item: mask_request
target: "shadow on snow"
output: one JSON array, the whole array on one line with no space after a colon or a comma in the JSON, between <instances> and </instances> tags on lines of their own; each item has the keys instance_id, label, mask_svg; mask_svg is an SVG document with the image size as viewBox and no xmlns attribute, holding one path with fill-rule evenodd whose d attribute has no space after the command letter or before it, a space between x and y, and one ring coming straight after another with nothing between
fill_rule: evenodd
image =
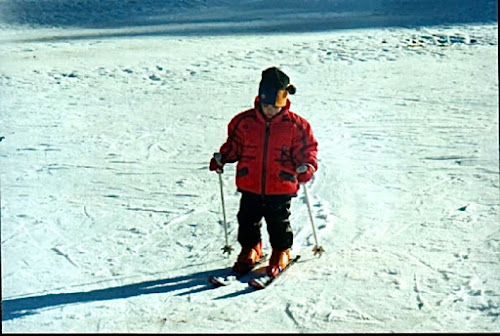
<instances>
[{"instance_id":1,"label":"shadow on snow","mask_svg":"<svg viewBox=\"0 0 500 336\"><path fill-rule=\"evenodd\" d=\"M91 302L121 299L144 295L166 293L180 291L174 296L184 296L199 293L208 290L213 290L214 286L208 282L208 276L213 275L217 276L223 274L230 268L224 267L211 270L159 280L154 280L120 286L81 292L49 294L19 298L2 300L2 321L6 321L25 316L34 315L41 309L70 304L78 304ZM249 285L248 287L217 297L212 298L215 300L220 300L233 298L255 292ZM259 273L260 268L238 280L243 283L247 283L251 276ZM318 257L312 256L307 258L302 258L296 263L303 263L309 260L314 260Z\"/></svg>"},{"instance_id":2,"label":"shadow on snow","mask_svg":"<svg viewBox=\"0 0 500 336\"><path fill-rule=\"evenodd\" d=\"M188 36L193 35L207 36L218 35L286 33L323 31L339 29L371 28L401 26L409 27L469 23L488 23L497 22L497 0L442 0L438 1L422 0L319 0L309 1L297 0L275 1L221 0L190 0L180 1L174 0L112 1L90 0L48 0L42 1L18 0L0 2L0 21L9 24L19 24L40 27L54 27L100 29L100 32L88 32L71 35L45 38L45 40L100 38L127 36L174 35Z\"/></svg>"},{"instance_id":3,"label":"shadow on snow","mask_svg":"<svg viewBox=\"0 0 500 336\"><path fill-rule=\"evenodd\" d=\"M65 293L49 294L12 299L2 300L2 321L11 320L20 317L36 314L38 310L58 306L70 304L78 304L90 302L120 299L150 294L166 293L187 290L175 295L182 296L200 292L214 288L207 280L209 275L222 273L226 269L222 268L181 276L166 279L149 281L139 283L82 292Z\"/></svg>"}]
</instances>

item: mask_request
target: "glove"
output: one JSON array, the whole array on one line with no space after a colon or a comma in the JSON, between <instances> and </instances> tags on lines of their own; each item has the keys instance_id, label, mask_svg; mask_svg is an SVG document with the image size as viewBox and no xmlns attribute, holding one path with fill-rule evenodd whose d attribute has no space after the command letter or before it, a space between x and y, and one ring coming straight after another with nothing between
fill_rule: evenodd
<instances>
[{"instance_id":1,"label":"glove","mask_svg":"<svg viewBox=\"0 0 500 336\"><path fill-rule=\"evenodd\" d=\"M215 153L213 158L212 158L210 162L209 169L211 171L215 171L220 174L223 173L223 166L224 164L220 161L220 157L221 156L215 155L219 153Z\"/></svg>"},{"instance_id":2,"label":"glove","mask_svg":"<svg viewBox=\"0 0 500 336\"><path fill-rule=\"evenodd\" d=\"M212 158L210 162L209 170L212 171L216 171L218 173L223 173L223 165L220 165L215 158Z\"/></svg>"},{"instance_id":3,"label":"glove","mask_svg":"<svg viewBox=\"0 0 500 336\"><path fill-rule=\"evenodd\" d=\"M297 174L297 179L299 183L305 183L311 180L312 177L315 172L315 168L310 164L303 164L297 168L298 176Z\"/></svg>"}]
</instances>

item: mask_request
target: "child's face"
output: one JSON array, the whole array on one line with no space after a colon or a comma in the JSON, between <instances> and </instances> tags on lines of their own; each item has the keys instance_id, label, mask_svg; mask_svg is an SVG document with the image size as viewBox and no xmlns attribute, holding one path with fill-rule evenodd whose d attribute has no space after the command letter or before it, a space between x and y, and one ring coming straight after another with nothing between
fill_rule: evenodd
<instances>
[{"instance_id":1,"label":"child's face","mask_svg":"<svg viewBox=\"0 0 500 336\"><path fill-rule=\"evenodd\" d=\"M276 106L261 103L262 110L264 114L267 118L271 118L277 114L281 111L281 107L274 107Z\"/></svg>"}]
</instances>

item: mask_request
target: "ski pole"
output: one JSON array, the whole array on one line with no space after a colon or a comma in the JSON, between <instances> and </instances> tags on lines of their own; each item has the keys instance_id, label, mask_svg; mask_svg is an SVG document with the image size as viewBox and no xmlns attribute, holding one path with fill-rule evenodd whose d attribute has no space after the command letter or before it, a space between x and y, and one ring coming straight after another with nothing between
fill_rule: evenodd
<instances>
[{"instance_id":1,"label":"ski pole","mask_svg":"<svg viewBox=\"0 0 500 336\"><path fill-rule=\"evenodd\" d=\"M223 216L224 225L225 239L226 245L222 248L223 254L227 252L229 256L230 255L232 250L233 250L232 246L229 245L228 240L228 233L226 216L225 207L224 197L223 186L222 175L223 171L221 170L216 170L217 173L219 177L220 191L221 195L221 199ZM214 153L214 159L216 160L218 164L222 166L221 159L221 154L219 153Z\"/></svg>"},{"instance_id":2,"label":"ski pole","mask_svg":"<svg viewBox=\"0 0 500 336\"><path fill-rule=\"evenodd\" d=\"M301 184L304 188L305 197L309 215L310 220L312 227L313 235L315 240L315 244L316 244L313 248L314 255L319 254L320 258L323 252L325 252L322 246L319 246L317 237L314 223L310 204L308 195L308 191L305 183L301 183ZM302 165L297 168L297 173L303 173L307 171L307 167L306 165Z\"/></svg>"}]
</instances>

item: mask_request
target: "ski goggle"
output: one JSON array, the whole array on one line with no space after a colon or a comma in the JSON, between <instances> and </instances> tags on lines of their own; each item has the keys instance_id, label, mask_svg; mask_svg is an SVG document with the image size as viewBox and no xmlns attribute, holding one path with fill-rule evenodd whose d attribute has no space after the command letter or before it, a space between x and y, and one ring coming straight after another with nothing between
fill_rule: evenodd
<instances>
[{"instance_id":1,"label":"ski goggle","mask_svg":"<svg viewBox=\"0 0 500 336\"><path fill-rule=\"evenodd\" d=\"M282 107L286 106L286 103L288 95L288 91L281 89L277 91L274 104L275 107Z\"/></svg>"},{"instance_id":2,"label":"ski goggle","mask_svg":"<svg viewBox=\"0 0 500 336\"><path fill-rule=\"evenodd\" d=\"M270 88L263 87L259 88L259 99L262 104L272 105L276 107L282 107L286 106L288 94L293 94L297 91L294 85L288 85L286 89L282 89Z\"/></svg>"}]
</instances>

